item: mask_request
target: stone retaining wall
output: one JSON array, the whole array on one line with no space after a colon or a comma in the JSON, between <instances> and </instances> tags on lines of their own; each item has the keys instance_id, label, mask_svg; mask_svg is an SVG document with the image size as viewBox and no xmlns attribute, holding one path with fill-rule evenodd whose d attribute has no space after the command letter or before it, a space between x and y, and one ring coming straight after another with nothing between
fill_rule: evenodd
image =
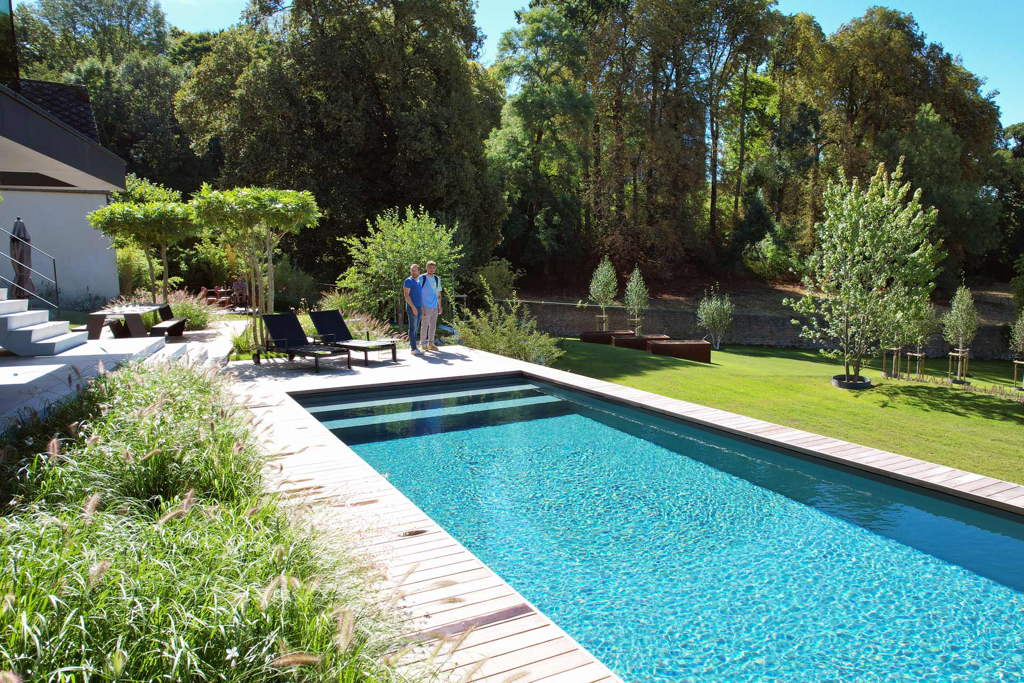
<instances>
[{"instance_id":1,"label":"stone retaining wall","mask_svg":"<svg viewBox=\"0 0 1024 683\"><path fill-rule=\"evenodd\" d=\"M734 314L734 322L723 343L732 344L815 349L819 346L799 337L799 326L791 323L793 316L742 311ZM581 330L596 330L595 317L601 310L593 305L578 306L572 303L523 300L523 302L536 319L539 330L558 336L577 336ZM696 310L672 308L652 308L645 313L642 331L648 333L663 333L679 339L698 339L706 336L706 331L697 328ZM1008 351L1009 326L981 325L970 349L973 358L1009 359L1012 355ZM621 306L608 307L609 329L629 327L625 308ZM937 334L926 350L930 357L945 357L950 348Z\"/></svg>"}]
</instances>

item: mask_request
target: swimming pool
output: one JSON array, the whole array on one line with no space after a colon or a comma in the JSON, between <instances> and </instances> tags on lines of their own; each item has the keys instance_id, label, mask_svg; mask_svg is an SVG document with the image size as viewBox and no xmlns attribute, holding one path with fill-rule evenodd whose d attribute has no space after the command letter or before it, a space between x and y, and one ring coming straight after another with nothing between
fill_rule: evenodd
<instances>
[{"instance_id":1,"label":"swimming pool","mask_svg":"<svg viewBox=\"0 0 1024 683\"><path fill-rule=\"evenodd\" d=\"M1024 680L1024 524L1013 516L603 400L551 384L516 378L297 396L301 404L451 534L626 681L853 681L929 680L946 681Z\"/></svg>"}]
</instances>

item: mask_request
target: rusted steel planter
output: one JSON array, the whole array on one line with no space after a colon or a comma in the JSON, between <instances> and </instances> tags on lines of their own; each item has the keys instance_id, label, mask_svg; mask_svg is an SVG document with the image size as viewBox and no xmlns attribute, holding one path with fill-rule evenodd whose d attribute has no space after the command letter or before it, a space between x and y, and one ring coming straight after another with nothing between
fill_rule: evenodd
<instances>
[{"instance_id":1,"label":"rusted steel planter","mask_svg":"<svg viewBox=\"0 0 1024 683\"><path fill-rule=\"evenodd\" d=\"M711 363L711 342L704 340L661 340L648 342L648 351L653 354L669 356L677 358L707 363Z\"/></svg>"},{"instance_id":2,"label":"rusted steel planter","mask_svg":"<svg viewBox=\"0 0 1024 683\"><path fill-rule=\"evenodd\" d=\"M647 351L649 342L669 339L669 335L659 334L646 335L630 337L618 336L612 338L612 345L618 347Z\"/></svg>"}]
</instances>

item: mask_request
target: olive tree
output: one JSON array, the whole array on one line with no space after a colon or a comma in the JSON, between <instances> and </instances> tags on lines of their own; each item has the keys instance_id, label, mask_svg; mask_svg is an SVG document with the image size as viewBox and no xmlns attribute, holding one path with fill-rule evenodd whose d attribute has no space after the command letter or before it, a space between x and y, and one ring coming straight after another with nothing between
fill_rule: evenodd
<instances>
[{"instance_id":1,"label":"olive tree","mask_svg":"<svg viewBox=\"0 0 1024 683\"><path fill-rule=\"evenodd\" d=\"M823 198L825 220L815 227L820 248L809 258L808 273L803 282L809 293L798 300L788 299L784 302L806 318L800 336L823 345L821 352L829 358L842 358L846 380L859 377L865 356L876 351L880 340L893 315L903 307L925 306L930 297L943 251L927 239L938 215L935 208L922 208L920 188L910 196L910 183L902 183L902 162L890 177L883 164L863 189L856 179L849 183L841 171L838 180L829 184Z\"/></svg>"},{"instance_id":2,"label":"olive tree","mask_svg":"<svg viewBox=\"0 0 1024 683\"><path fill-rule=\"evenodd\" d=\"M593 273L589 288L589 301L601 308L602 329L607 331L607 307L613 304L618 294L618 285L617 274L608 256L605 255Z\"/></svg>"},{"instance_id":3,"label":"olive tree","mask_svg":"<svg viewBox=\"0 0 1024 683\"><path fill-rule=\"evenodd\" d=\"M149 271L150 289L153 302L156 303L156 286L152 255L152 250L158 247L163 268L162 294L165 303L168 299L168 272L167 251L168 247L194 234L196 230L193 212L189 206L179 201L153 201L145 203L116 202L90 213L87 217L93 226L102 233L113 238L130 239L136 242L145 253Z\"/></svg>"},{"instance_id":4,"label":"olive tree","mask_svg":"<svg viewBox=\"0 0 1024 683\"><path fill-rule=\"evenodd\" d=\"M626 309L635 322L635 335L641 336L642 317L649 306L649 291L638 268L636 266L627 283L624 298Z\"/></svg>"},{"instance_id":5,"label":"olive tree","mask_svg":"<svg viewBox=\"0 0 1024 683\"><path fill-rule=\"evenodd\" d=\"M220 234L225 242L232 247L246 267L249 286L253 329L257 345L266 347L266 338L259 316L274 312L274 254L282 238L287 234L314 226L318 223L321 213L311 192L252 187L217 191L205 183L192 201L197 221L215 234Z\"/></svg>"},{"instance_id":6,"label":"olive tree","mask_svg":"<svg viewBox=\"0 0 1024 683\"><path fill-rule=\"evenodd\" d=\"M699 303L697 313L698 326L708 331L714 349L719 350L724 336L732 324L734 307L728 294L721 294L717 283L709 292L705 291L704 295Z\"/></svg>"}]
</instances>

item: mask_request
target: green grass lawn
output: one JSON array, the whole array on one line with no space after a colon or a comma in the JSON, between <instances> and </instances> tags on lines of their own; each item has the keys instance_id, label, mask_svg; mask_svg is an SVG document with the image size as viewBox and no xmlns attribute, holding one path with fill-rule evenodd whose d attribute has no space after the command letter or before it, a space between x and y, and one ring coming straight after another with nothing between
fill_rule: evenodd
<instances>
[{"instance_id":1,"label":"green grass lawn","mask_svg":"<svg viewBox=\"0 0 1024 683\"><path fill-rule=\"evenodd\" d=\"M555 367L588 376L849 441L1024 484L1024 405L1007 399L937 384L880 379L878 360L865 373L879 386L863 391L843 391L829 385L830 376L842 371L842 367L812 351L758 347L732 347L713 353L711 365L652 355L631 350L565 339L566 354ZM1010 386L1014 369L1009 361L971 361L972 382ZM929 358L932 373L945 378L946 360Z\"/></svg>"}]
</instances>

